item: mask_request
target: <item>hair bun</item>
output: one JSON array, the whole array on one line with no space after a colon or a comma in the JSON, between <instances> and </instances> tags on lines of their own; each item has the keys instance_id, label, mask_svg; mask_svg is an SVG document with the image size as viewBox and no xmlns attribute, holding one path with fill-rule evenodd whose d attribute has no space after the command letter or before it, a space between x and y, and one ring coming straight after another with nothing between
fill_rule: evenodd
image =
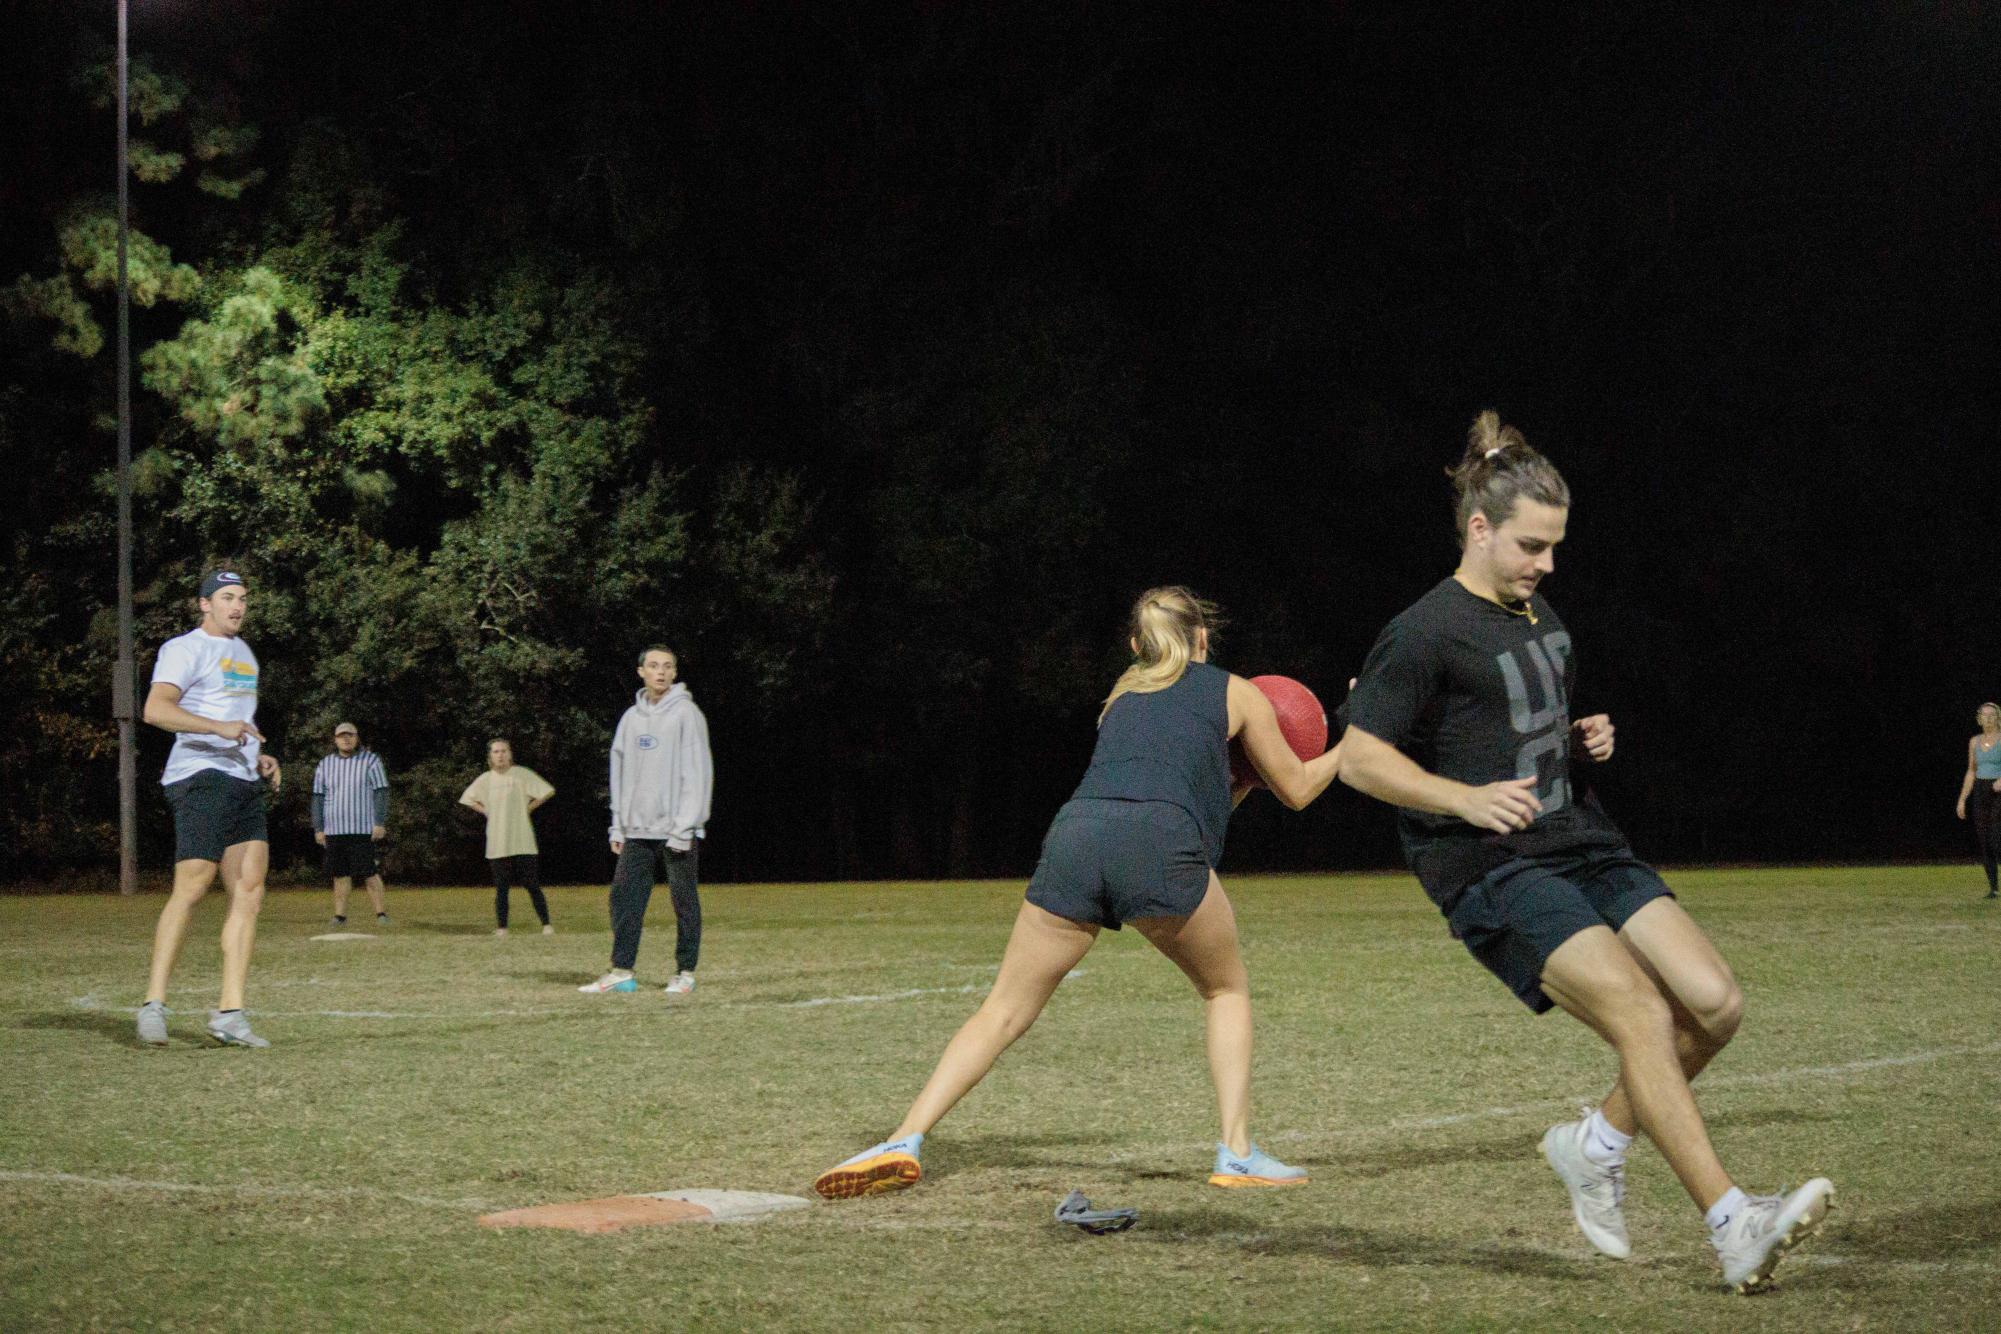
<instances>
[{"instance_id":1,"label":"hair bun","mask_svg":"<svg viewBox=\"0 0 2001 1334\"><path fill-rule=\"evenodd\" d=\"M1467 522L1476 510L1497 526L1505 521L1524 497L1559 508L1570 505L1569 488L1552 464L1528 444L1520 429L1502 423L1498 413L1491 409L1480 412L1467 432L1467 448L1458 466L1445 468L1457 495L1455 526L1463 546Z\"/></svg>"}]
</instances>

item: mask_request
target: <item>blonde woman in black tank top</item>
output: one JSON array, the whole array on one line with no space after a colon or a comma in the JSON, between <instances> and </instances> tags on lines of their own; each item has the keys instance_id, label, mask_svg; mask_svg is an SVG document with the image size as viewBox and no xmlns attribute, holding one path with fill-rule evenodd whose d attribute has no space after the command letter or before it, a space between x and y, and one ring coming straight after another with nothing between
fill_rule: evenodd
<instances>
[{"instance_id":1,"label":"blonde woman in black tank top","mask_svg":"<svg viewBox=\"0 0 2001 1334\"><path fill-rule=\"evenodd\" d=\"M1039 867L1017 916L992 992L953 1038L893 1136L821 1174L814 1187L826 1199L840 1199L908 1187L922 1178L919 1156L924 1135L985 1076L1000 1054L1030 1028L1063 978L1089 951L1101 927L1129 924L1186 973L1205 1003L1208 1055L1222 1131L1210 1184L1237 1187L1304 1185L1307 1174L1260 1152L1249 1136L1250 1002L1232 906L1214 872L1230 807L1249 790L1229 787L1227 742L1238 735L1266 783L1285 804L1299 810L1323 793L1339 771L1338 749L1303 764L1286 745L1270 702L1249 682L1206 665L1214 609L1183 588L1151 589L1134 608L1132 643L1135 660L1107 700L1091 769L1050 829Z\"/></svg>"}]
</instances>

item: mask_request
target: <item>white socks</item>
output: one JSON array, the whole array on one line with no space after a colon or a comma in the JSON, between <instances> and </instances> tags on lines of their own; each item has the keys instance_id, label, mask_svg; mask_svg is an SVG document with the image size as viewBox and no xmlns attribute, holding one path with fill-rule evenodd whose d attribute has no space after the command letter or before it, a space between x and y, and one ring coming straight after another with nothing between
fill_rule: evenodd
<instances>
[{"instance_id":1,"label":"white socks","mask_svg":"<svg viewBox=\"0 0 2001 1334\"><path fill-rule=\"evenodd\" d=\"M1582 1147L1585 1157L1597 1166L1610 1167L1622 1164L1633 1137L1615 1128L1603 1115L1601 1110L1594 1110L1587 1121Z\"/></svg>"},{"instance_id":2,"label":"white socks","mask_svg":"<svg viewBox=\"0 0 2001 1334\"><path fill-rule=\"evenodd\" d=\"M1748 1198L1742 1190L1733 1186L1729 1191L1707 1210L1705 1217L1712 1232L1721 1232L1732 1220L1748 1203Z\"/></svg>"},{"instance_id":3,"label":"white socks","mask_svg":"<svg viewBox=\"0 0 2001 1334\"><path fill-rule=\"evenodd\" d=\"M1588 1160L1600 1167L1610 1167L1622 1164L1633 1137L1612 1126L1599 1109L1593 1111L1587 1119L1582 1142L1582 1151ZM1720 1232L1749 1204L1749 1197L1740 1189L1734 1186L1705 1212L1706 1221L1713 1234Z\"/></svg>"}]
</instances>

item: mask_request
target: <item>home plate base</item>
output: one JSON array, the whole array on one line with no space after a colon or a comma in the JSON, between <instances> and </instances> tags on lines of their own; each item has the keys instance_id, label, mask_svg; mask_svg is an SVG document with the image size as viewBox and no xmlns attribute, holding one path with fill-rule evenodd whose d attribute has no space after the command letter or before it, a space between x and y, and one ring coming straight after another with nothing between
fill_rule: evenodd
<instances>
[{"instance_id":1,"label":"home plate base","mask_svg":"<svg viewBox=\"0 0 2001 1334\"><path fill-rule=\"evenodd\" d=\"M618 1196L529 1207L485 1215L478 1220L483 1228L550 1227L592 1235L629 1228L691 1222L725 1223L751 1221L775 1213L809 1206L809 1200L795 1196L754 1192L698 1189Z\"/></svg>"},{"instance_id":2,"label":"home plate base","mask_svg":"<svg viewBox=\"0 0 2001 1334\"><path fill-rule=\"evenodd\" d=\"M321 934L310 937L311 941L320 941L339 942L361 940L371 940L377 938L373 933L340 931Z\"/></svg>"}]
</instances>

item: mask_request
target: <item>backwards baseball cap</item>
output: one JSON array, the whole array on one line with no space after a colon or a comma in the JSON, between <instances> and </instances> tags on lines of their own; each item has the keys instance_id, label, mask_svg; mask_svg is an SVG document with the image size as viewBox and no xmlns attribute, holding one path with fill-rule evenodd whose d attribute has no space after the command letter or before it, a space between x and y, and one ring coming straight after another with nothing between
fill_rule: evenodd
<instances>
[{"instance_id":1,"label":"backwards baseball cap","mask_svg":"<svg viewBox=\"0 0 2001 1334\"><path fill-rule=\"evenodd\" d=\"M351 722L344 721L337 724L333 730L336 736L345 733L353 733L358 735L358 728Z\"/></svg>"},{"instance_id":2,"label":"backwards baseball cap","mask_svg":"<svg viewBox=\"0 0 2001 1334\"><path fill-rule=\"evenodd\" d=\"M227 586L244 587L244 580L239 574L228 570L217 570L208 574L201 583L199 597L210 598L221 588Z\"/></svg>"}]
</instances>

